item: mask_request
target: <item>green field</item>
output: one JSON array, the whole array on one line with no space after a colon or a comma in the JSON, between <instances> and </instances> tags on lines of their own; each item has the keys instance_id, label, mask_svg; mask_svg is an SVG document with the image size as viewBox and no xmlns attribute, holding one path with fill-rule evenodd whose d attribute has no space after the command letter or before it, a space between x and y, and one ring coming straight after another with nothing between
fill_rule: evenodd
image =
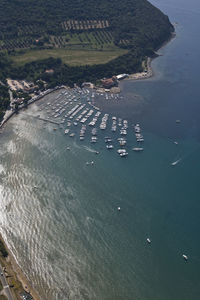
<instances>
[{"instance_id":1,"label":"green field","mask_svg":"<svg viewBox=\"0 0 200 300\"><path fill-rule=\"evenodd\" d=\"M23 53L15 55L10 58L18 65L20 65L41 59L45 59L50 57L57 58L61 58L63 62L72 66L74 66L100 64L106 63L111 60L115 58L128 52L127 50L121 49L116 47L111 50L95 51L97 50L82 50L60 49L62 48L56 49L52 49L32 50L28 50Z\"/></svg>"}]
</instances>

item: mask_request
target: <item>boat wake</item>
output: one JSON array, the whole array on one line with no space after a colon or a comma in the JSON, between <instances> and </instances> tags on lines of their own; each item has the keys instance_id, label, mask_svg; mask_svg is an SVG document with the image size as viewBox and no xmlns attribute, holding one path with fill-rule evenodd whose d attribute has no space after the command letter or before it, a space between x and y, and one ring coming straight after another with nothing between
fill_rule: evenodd
<instances>
[{"instance_id":1,"label":"boat wake","mask_svg":"<svg viewBox=\"0 0 200 300\"><path fill-rule=\"evenodd\" d=\"M96 150L93 149L89 147L85 146L83 146L85 150L90 151L88 152L96 153Z\"/></svg>"}]
</instances>

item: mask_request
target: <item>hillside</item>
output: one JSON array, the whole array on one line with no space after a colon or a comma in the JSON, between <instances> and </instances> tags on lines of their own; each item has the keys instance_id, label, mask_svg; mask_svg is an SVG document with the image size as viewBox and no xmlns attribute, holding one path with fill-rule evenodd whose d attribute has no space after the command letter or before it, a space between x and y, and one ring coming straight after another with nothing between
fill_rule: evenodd
<instances>
[{"instance_id":1,"label":"hillside","mask_svg":"<svg viewBox=\"0 0 200 300\"><path fill-rule=\"evenodd\" d=\"M0 0L0 45L1 49L7 49L24 48L32 46L39 43L39 46L44 45L55 45L54 37L58 40L58 44L68 44L74 32L88 32L92 31L99 32L99 38L97 34L97 41L102 39L100 31L107 32L107 39L113 40L115 44L121 47L155 47L159 45L161 40L165 40L172 28L167 16L161 13L160 11L145 0L125 0L123 1L115 0L111 2L107 0L55 0L57 1L49 0L10 0L9 3L5 0Z\"/></svg>"},{"instance_id":2,"label":"hillside","mask_svg":"<svg viewBox=\"0 0 200 300\"><path fill-rule=\"evenodd\" d=\"M27 77L35 80L42 77L52 85L60 83L72 84L76 82L81 83L84 79L95 80L104 76L110 76L120 72L133 72L141 70L141 63L145 56L152 55L154 50L170 37L173 27L166 16L158 9L145 0L115 0L111 2L107 0L37 0L9 0L9 6L7 0L0 0L0 64L4 66L0 71L0 79L4 80L7 75L15 78ZM46 67L55 69L54 76L49 77L43 74ZM70 61L69 54L73 56ZM8 64L3 63L7 60Z\"/></svg>"}]
</instances>

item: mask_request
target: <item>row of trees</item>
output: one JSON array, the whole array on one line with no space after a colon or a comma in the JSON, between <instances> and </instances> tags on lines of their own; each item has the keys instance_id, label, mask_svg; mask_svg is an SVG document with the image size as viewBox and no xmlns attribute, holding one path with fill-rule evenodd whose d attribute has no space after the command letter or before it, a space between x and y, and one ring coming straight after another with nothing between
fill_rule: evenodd
<instances>
[{"instance_id":1,"label":"row of trees","mask_svg":"<svg viewBox=\"0 0 200 300\"><path fill-rule=\"evenodd\" d=\"M0 85L0 121L1 121L3 117L5 112L9 106L10 104L9 95L8 88L6 86ZM1 252L1 248L0 250Z\"/></svg>"}]
</instances>

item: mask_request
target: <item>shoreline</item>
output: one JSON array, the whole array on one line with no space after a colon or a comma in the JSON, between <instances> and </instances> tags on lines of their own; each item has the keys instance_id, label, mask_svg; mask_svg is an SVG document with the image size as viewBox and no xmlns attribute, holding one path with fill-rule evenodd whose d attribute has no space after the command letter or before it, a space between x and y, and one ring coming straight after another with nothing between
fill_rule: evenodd
<instances>
[{"instance_id":1,"label":"shoreline","mask_svg":"<svg viewBox=\"0 0 200 300\"><path fill-rule=\"evenodd\" d=\"M56 91L60 89L67 88L64 86L60 86L62 87L57 87L53 89L45 91L47 92L41 95L38 95L35 99L31 98L30 102L27 103L25 107L24 104L21 108L20 105L17 112L16 111L11 109L12 110L7 110L4 115L3 119L0 124L0 133L3 128L4 124L6 124L9 119L20 110L27 107L33 103L41 99L45 96Z\"/></svg>"},{"instance_id":2,"label":"shoreline","mask_svg":"<svg viewBox=\"0 0 200 300\"><path fill-rule=\"evenodd\" d=\"M162 55L156 52L160 50L163 48L173 40L176 36L176 31L172 32L170 37L164 42L162 44L155 52L155 56L153 57L147 57L147 65L146 67L147 71L145 72L146 71L135 73L130 74L129 77L128 77L123 80L133 80L133 81L137 80L141 80L148 79L154 76L153 68L152 68L151 64L153 60Z\"/></svg>"},{"instance_id":3,"label":"shoreline","mask_svg":"<svg viewBox=\"0 0 200 300\"><path fill-rule=\"evenodd\" d=\"M18 287L17 291L14 293L14 288L12 288L12 292L15 296L14 299L21 299L19 293L24 291L30 293L34 300L42 300L38 293L38 291L33 287L21 268L17 261L17 260L5 242L1 234L0 235L0 239L3 243L8 253L8 257L6 258L0 257L0 261L2 266L6 266L6 273L10 276L15 279L16 284ZM138 73L130 74L128 78L123 80L142 80L147 79L155 75L154 74L151 64L152 60L159 56L155 51L156 57L148 57L146 63L146 72L142 72ZM28 106L37 101L43 98L43 97L60 89L67 88L63 85L53 89L47 90L45 94L39 95L34 99L33 98L27 103L27 107ZM0 130L2 130L7 121L17 112L13 110L8 110L5 114L3 119L0 125ZM176 34L172 33L171 37L161 45L160 49L162 48L172 40L175 38ZM19 110L25 108L23 104L23 106L19 107Z\"/></svg>"},{"instance_id":4,"label":"shoreline","mask_svg":"<svg viewBox=\"0 0 200 300\"><path fill-rule=\"evenodd\" d=\"M151 77L153 77L154 73L153 74L153 70L151 66L151 63L154 58L148 57L147 60L147 67L146 65L147 70L145 73L145 71L137 73L133 73L131 74L125 79L123 80L135 80L133 81L138 80L147 79ZM156 55L155 59L157 57Z\"/></svg>"},{"instance_id":5,"label":"shoreline","mask_svg":"<svg viewBox=\"0 0 200 300\"><path fill-rule=\"evenodd\" d=\"M31 295L34 300L42 300L37 291L34 289L29 280L25 275L17 261L17 260L12 252L8 247L3 238L2 234L0 232L0 240L3 244L5 248L8 253L8 257L2 257L4 256L0 255L0 263L3 268L4 268L4 272L6 276L12 294L14 299L21 299L21 298L20 294L24 292L25 292Z\"/></svg>"}]
</instances>

